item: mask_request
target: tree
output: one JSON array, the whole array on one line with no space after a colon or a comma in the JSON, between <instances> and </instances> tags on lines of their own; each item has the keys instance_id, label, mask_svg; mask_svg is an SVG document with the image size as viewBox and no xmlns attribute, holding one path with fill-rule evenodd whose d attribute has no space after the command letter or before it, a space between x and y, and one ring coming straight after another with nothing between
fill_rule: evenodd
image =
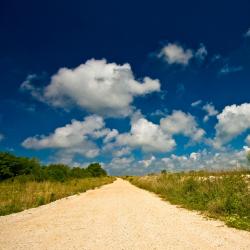
<instances>
[{"instance_id":1,"label":"tree","mask_svg":"<svg viewBox=\"0 0 250 250\"><path fill-rule=\"evenodd\" d=\"M62 182L69 178L70 173L70 169L67 165L59 164L52 164L45 168L46 174L48 179L57 181L61 181Z\"/></svg>"},{"instance_id":2,"label":"tree","mask_svg":"<svg viewBox=\"0 0 250 250\"><path fill-rule=\"evenodd\" d=\"M70 172L70 176L73 178L84 178L91 177L91 175L85 168L75 167L73 168L72 168Z\"/></svg>"},{"instance_id":3,"label":"tree","mask_svg":"<svg viewBox=\"0 0 250 250\"><path fill-rule=\"evenodd\" d=\"M107 172L103 169L102 168L100 164L98 163L93 163L89 165L86 169L86 171L88 171L91 175L93 177L107 176Z\"/></svg>"},{"instance_id":4,"label":"tree","mask_svg":"<svg viewBox=\"0 0 250 250\"><path fill-rule=\"evenodd\" d=\"M0 152L0 180L1 180L21 175L35 174L40 168L40 164L38 160L33 158L31 159L24 157L17 157L9 153L5 152Z\"/></svg>"},{"instance_id":5,"label":"tree","mask_svg":"<svg viewBox=\"0 0 250 250\"><path fill-rule=\"evenodd\" d=\"M63 182L71 178L78 178L97 177L106 176L107 174L105 170L101 166L99 163L94 163L90 164L87 168L82 168L78 167L72 168L69 166L62 164L51 164L47 166L42 166L38 160L34 158L18 157L12 154L5 152L0 152L0 180L3 180L19 176L26 176L18 178L24 180L29 179L39 181L50 180L59 181Z\"/></svg>"}]
</instances>

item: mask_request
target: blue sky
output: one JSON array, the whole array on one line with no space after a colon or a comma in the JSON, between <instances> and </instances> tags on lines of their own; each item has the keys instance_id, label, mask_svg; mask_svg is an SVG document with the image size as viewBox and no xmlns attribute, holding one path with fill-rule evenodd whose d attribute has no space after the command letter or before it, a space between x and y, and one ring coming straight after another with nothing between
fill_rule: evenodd
<instances>
[{"instance_id":1,"label":"blue sky","mask_svg":"<svg viewBox=\"0 0 250 250\"><path fill-rule=\"evenodd\" d=\"M170 170L182 170L206 168L225 168L242 164L246 164L245 157L250 145L250 28L249 1L150 1L142 3L131 1L121 4L116 1L60 1L0 1L0 30L2 35L0 41L0 150L13 152L18 155L37 157L44 163L57 162L83 166L94 161L99 161L111 174L141 174L165 169Z\"/></svg>"}]
</instances>

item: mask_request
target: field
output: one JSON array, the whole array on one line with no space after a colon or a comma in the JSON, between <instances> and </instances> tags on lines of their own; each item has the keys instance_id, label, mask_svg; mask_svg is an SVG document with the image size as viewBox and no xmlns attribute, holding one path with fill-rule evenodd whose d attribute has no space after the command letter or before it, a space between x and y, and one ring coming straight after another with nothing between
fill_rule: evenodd
<instances>
[{"instance_id":1,"label":"field","mask_svg":"<svg viewBox=\"0 0 250 250\"><path fill-rule=\"evenodd\" d=\"M207 216L223 220L229 226L250 231L250 172L246 170L240 171L218 172L209 172L203 171L199 172L179 173L164 173L139 177L133 176L128 176L124 178L128 180L133 184L139 187L153 192L157 194L165 200L167 200L173 204L179 205L188 209L200 211Z\"/></svg>"},{"instance_id":2,"label":"field","mask_svg":"<svg viewBox=\"0 0 250 250\"><path fill-rule=\"evenodd\" d=\"M96 188L108 183L112 183L115 179L114 177L99 177L95 178L85 178L81 179L79 178L68 180L64 182L52 181L48 181L50 180L40 182L34 181L27 181L22 178L18 179L18 178L6 180L0 182L0 215L6 215L12 213L18 212L26 209L43 205L61 198L80 193L84 192L87 190Z\"/></svg>"}]
</instances>

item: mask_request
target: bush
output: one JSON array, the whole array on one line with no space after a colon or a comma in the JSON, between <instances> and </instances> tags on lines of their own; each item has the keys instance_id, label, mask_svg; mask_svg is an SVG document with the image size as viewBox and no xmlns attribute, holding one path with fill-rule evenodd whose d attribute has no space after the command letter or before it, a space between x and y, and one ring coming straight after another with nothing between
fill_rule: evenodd
<instances>
[{"instance_id":1,"label":"bush","mask_svg":"<svg viewBox=\"0 0 250 250\"><path fill-rule=\"evenodd\" d=\"M47 166L41 166L38 160L33 158L17 157L12 154L8 153L0 153L0 181L11 178L18 178L20 181L25 182L30 180L37 181L41 182L47 180L64 182L65 181L74 178L102 177L107 176L106 172L99 163L92 163L86 168L75 167L73 168L64 164L51 164Z\"/></svg>"},{"instance_id":2,"label":"bush","mask_svg":"<svg viewBox=\"0 0 250 250\"><path fill-rule=\"evenodd\" d=\"M98 163L93 163L89 165L86 169L86 171L90 173L92 177L96 177L107 176L107 174L105 170L100 167L102 166Z\"/></svg>"},{"instance_id":3,"label":"bush","mask_svg":"<svg viewBox=\"0 0 250 250\"><path fill-rule=\"evenodd\" d=\"M37 172L39 172L40 166L38 160L32 158L32 159L27 158L23 157L17 157L9 153L3 153L0 153L0 180L2 180L6 179L20 175L24 175L31 174L36 175Z\"/></svg>"},{"instance_id":4,"label":"bush","mask_svg":"<svg viewBox=\"0 0 250 250\"><path fill-rule=\"evenodd\" d=\"M62 182L68 179L70 175L70 168L68 166L61 164L52 164L47 167L46 166L45 172L46 170L46 175L47 179L55 181L60 181Z\"/></svg>"}]
</instances>

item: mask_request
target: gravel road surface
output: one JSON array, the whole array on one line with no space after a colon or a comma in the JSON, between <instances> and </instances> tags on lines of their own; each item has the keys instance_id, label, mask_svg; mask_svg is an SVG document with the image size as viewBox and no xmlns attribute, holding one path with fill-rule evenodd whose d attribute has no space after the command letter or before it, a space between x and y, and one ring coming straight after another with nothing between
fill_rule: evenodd
<instances>
[{"instance_id":1,"label":"gravel road surface","mask_svg":"<svg viewBox=\"0 0 250 250\"><path fill-rule=\"evenodd\" d=\"M71 196L37 208L31 209L15 214L0 217L0 249L23 249L27 250L32 249L36 250L43 249L56 249L61 250L68 249L97 250L115 249L113 250L127 249L131 250L136 249L147 250L160 249L164 250L171 249L200 249L204 250L209 249L250 249L250 233L226 227L222 222L212 220L208 220L196 213L175 206L163 201L155 195L146 191L140 189L121 179L117 179L114 183L106 185L98 189L88 191L80 195Z\"/></svg>"}]
</instances>

